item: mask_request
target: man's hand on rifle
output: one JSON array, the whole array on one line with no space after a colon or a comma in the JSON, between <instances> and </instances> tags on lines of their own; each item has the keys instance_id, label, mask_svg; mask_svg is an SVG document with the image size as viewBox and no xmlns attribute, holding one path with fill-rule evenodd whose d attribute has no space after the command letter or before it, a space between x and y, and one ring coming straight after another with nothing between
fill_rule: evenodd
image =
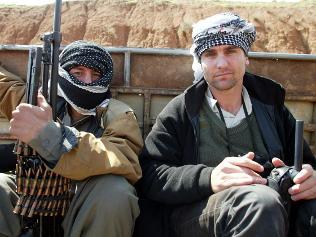
<instances>
[{"instance_id":1,"label":"man's hand on rifle","mask_svg":"<svg viewBox=\"0 0 316 237\"><path fill-rule=\"evenodd\" d=\"M291 195L291 199L295 201L302 200L316 199L316 171L314 171L311 165L307 164L303 164L302 166L302 170L297 174L293 180L295 184L290 188L289 189L289 194ZM280 167L285 165L282 160L273 157L272 162L275 167Z\"/></svg>"},{"instance_id":2,"label":"man's hand on rifle","mask_svg":"<svg viewBox=\"0 0 316 237\"><path fill-rule=\"evenodd\" d=\"M16 108L12 113L12 118L10 121L10 125L9 130L12 136L14 136L18 139L25 143L29 143L33 139L38 136L41 130L53 119L52 114L52 110L50 106L47 102L43 95L39 91L37 99L37 106L31 105L26 103L22 103L16 107Z\"/></svg>"}]
</instances>

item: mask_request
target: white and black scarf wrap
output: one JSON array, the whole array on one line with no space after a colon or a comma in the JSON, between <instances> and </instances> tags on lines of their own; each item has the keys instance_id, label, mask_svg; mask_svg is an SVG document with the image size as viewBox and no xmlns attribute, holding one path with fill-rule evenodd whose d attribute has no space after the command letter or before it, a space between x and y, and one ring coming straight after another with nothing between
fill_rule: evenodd
<instances>
[{"instance_id":1,"label":"white and black scarf wrap","mask_svg":"<svg viewBox=\"0 0 316 237\"><path fill-rule=\"evenodd\" d=\"M255 40L256 36L256 31L254 26L250 23L243 19L239 16L233 13L229 12L220 13L202 20L193 25L192 37L193 41L190 51L193 57L193 63L192 68L194 72L195 82L202 78L202 71L200 63L200 59L203 52L208 49L215 46L224 45L232 45L242 48L246 55L247 55L251 46Z\"/></svg>"},{"instance_id":2,"label":"white and black scarf wrap","mask_svg":"<svg viewBox=\"0 0 316 237\"><path fill-rule=\"evenodd\" d=\"M96 107L106 107L111 97L109 86L113 76L113 63L110 54L102 47L91 42L77 41L66 47L61 53L59 59L60 61L58 87L58 95L62 97L78 112L85 115L95 115ZM84 83L69 73L71 69L78 66L84 66L100 73L101 74L101 78L91 83Z\"/></svg>"}]
</instances>

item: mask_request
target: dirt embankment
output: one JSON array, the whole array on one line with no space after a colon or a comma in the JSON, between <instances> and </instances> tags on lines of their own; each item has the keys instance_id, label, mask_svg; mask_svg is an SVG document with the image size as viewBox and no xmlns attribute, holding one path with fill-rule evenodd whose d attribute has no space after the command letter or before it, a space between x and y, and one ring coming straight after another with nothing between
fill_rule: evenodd
<instances>
[{"instance_id":1,"label":"dirt embankment","mask_svg":"<svg viewBox=\"0 0 316 237\"><path fill-rule=\"evenodd\" d=\"M235 4L207 2L199 1L199 3L180 1L176 3L157 1L141 1L95 0L94 1L64 2L62 9L62 31L63 39L62 44L67 44L75 40L82 39L94 41L103 45L112 46L169 48L189 48L191 43L191 28L193 23L201 19L219 12L232 11L237 13L254 23L257 29L257 39L252 49L254 51L299 53L316 54L316 4L310 3L293 5L293 4ZM0 44L35 44L40 43L39 37L40 33L51 31L54 5L35 7L0 7Z\"/></svg>"}]
</instances>

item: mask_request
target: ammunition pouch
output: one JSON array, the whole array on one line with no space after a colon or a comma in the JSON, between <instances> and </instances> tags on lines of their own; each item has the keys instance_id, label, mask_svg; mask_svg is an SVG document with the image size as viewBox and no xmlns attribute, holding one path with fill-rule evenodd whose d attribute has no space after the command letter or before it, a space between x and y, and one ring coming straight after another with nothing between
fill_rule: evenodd
<instances>
[{"instance_id":1,"label":"ammunition pouch","mask_svg":"<svg viewBox=\"0 0 316 237\"><path fill-rule=\"evenodd\" d=\"M13 212L22 216L29 218L36 216L64 216L66 211L67 210L71 200L70 193L70 180L51 171L44 165L44 163L37 154L31 154L29 155L18 155L16 169L17 191L19 198Z\"/></svg>"}]
</instances>

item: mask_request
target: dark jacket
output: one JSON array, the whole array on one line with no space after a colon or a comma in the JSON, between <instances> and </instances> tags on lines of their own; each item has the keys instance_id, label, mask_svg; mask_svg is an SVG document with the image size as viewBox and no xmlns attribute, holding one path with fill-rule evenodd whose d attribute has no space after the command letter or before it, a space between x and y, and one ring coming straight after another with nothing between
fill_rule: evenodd
<instances>
[{"instance_id":1,"label":"dark jacket","mask_svg":"<svg viewBox=\"0 0 316 237\"><path fill-rule=\"evenodd\" d=\"M142 209L142 201L147 208L151 202L159 212L170 212L174 206L199 201L213 194L210 183L210 178L213 168L199 163L198 157L199 138L198 140L199 126L199 111L205 96L205 91L207 87L205 80L201 80L173 99L158 116L155 124L145 141L145 145L141 154L140 159L143 172L143 177L138 185L139 191L142 198L140 204ZM270 161L273 157L279 157L288 165L293 165L294 149L295 119L289 111L284 105L285 91L281 85L271 80L248 73L244 75L244 85L247 89L251 99L254 113L265 145L268 152ZM316 160L306 142L304 141L304 163L309 163L316 169ZM147 210L143 208L140 213L146 222L150 220L146 216ZM164 217L160 218L156 217L161 221L167 223ZM163 235L167 236L164 231Z\"/></svg>"}]
</instances>

